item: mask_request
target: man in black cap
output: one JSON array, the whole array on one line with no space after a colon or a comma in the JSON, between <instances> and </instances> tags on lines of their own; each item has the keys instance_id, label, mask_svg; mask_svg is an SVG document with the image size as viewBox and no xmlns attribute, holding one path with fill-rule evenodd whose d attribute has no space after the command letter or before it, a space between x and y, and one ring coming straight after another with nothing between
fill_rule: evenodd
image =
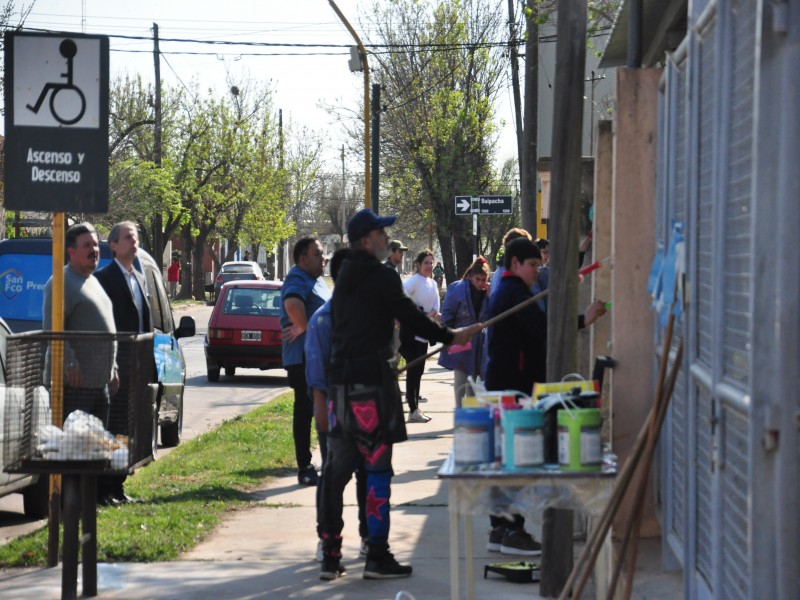
<instances>
[{"instance_id":1,"label":"man in black cap","mask_svg":"<svg viewBox=\"0 0 800 600\"><path fill-rule=\"evenodd\" d=\"M329 375L329 422L328 455L323 478L320 532L323 543L323 561L319 578L326 580L335 579L345 572L341 564L343 491L352 474L356 456L363 458L367 479L367 500L368 552L363 576L366 580L406 577L412 574L412 567L398 563L389 550L389 504L392 469L391 461L393 444L407 440L402 402L397 381L397 358L392 345L395 318L414 333L431 340L448 344L463 344L482 328L481 324L454 330L438 324L420 311L404 293L399 275L381 262L388 257L388 236L383 228L395 223L395 216L378 216L365 208L352 217L347 226L348 237L352 250L341 267L332 298L333 329Z\"/></svg>"},{"instance_id":2,"label":"man in black cap","mask_svg":"<svg viewBox=\"0 0 800 600\"><path fill-rule=\"evenodd\" d=\"M390 253L385 262L386 265L395 270L403 263L404 252L408 251L408 247L398 240L393 240L389 242L388 247Z\"/></svg>"}]
</instances>

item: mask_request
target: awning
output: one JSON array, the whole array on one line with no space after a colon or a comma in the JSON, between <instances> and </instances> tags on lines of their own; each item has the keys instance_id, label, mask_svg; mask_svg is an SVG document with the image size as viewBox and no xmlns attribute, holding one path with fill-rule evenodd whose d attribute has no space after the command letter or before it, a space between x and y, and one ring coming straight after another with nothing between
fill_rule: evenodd
<instances>
[{"instance_id":1,"label":"awning","mask_svg":"<svg viewBox=\"0 0 800 600\"><path fill-rule=\"evenodd\" d=\"M653 66L662 60L665 52L676 48L686 34L688 0L643 0L642 67ZM628 27L630 7L630 0L622 0L599 65L600 68L612 68L626 65L628 57Z\"/></svg>"}]
</instances>

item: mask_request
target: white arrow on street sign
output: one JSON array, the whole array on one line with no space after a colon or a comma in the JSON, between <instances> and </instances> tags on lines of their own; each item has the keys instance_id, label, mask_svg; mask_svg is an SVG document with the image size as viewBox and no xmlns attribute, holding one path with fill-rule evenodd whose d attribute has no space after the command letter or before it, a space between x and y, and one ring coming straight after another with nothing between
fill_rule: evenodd
<instances>
[{"instance_id":1,"label":"white arrow on street sign","mask_svg":"<svg viewBox=\"0 0 800 600\"><path fill-rule=\"evenodd\" d=\"M471 208L472 208L471 196L455 196L455 215L468 215L472 212Z\"/></svg>"}]
</instances>

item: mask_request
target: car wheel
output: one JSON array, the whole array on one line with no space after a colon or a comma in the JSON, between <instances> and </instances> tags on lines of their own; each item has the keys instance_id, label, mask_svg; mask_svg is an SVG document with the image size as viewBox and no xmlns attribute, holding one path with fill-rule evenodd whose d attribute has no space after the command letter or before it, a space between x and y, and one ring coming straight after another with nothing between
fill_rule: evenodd
<instances>
[{"instance_id":1,"label":"car wheel","mask_svg":"<svg viewBox=\"0 0 800 600\"><path fill-rule=\"evenodd\" d=\"M236 366L231 366L233 367L227 367L225 368L225 372L226 376L230 376L230 377L234 376L236 371Z\"/></svg>"},{"instance_id":2,"label":"car wheel","mask_svg":"<svg viewBox=\"0 0 800 600\"><path fill-rule=\"evenodd\" d=\"M179 445L181 441L183 413L182 398L181 396L180 405L178 408L178 413L176 422L164 423L161 427L161 442L164 447L175 447Z\"/></svg>"},{"instance_id":3,"label":"car wheel","mask_svg":"<svg viewBox=\"0 0 800 600\"><path fill-rule=\"evenodd\" d=\"M208 381L213 382L218 382L220 375L220 367L207 367L207 375Z\"/></svg>"},{"instance_id":4,"label":"car wheel","mask_svg":"<svg viewBox=\"0 0 800 600\"><path fill-rule=\"evenodd\" d=\"M37 519L47 517L49 513L49 475L45 474L40 474L36 483L28 487L23 490L23 503L24 513L26 517Z\"/></svg>"}]
</instances>

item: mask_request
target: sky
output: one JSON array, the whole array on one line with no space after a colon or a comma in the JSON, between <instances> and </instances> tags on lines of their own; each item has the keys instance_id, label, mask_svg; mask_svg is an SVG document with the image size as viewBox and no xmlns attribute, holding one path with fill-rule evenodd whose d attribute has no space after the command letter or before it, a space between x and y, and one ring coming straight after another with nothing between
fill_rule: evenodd
<instances>
[{"instance_id":1,"label":"sky","mask_svg":"<svg viewBox=\"0 0 800 600\"><path fill-rule=\"evenodd\" d=\"M271 83L275 108L283 111L284 124L322 131L328 144L325 154L327 169L341 168L340 153L344 132L323 106L340 104L358 111L364 88L363 73L351 73L348 68L349 48L278 47L193 44L167 41L171 38L291 44L353 44L353 39L326 0L41 0L37 0L26 22L26 28L110 35L110 73L112 82L116 76L140 74L145 81L154 81L153 41L153 22L159 25L162 79L170 85L191 87L195 80L201 89L212 88L219 93L228 93L227 72L234 80L250 78ZM497 101L498 116L506 122L499 143L498 164L515 153L512 117L511 93L507 89ZM367 36L358 19L358 7L365 4L356 0L337 0L336 4L365 43ZM348 157L348 169L363 169L363 157ZM114 36L136 36L148 39L132 39Z\"/></svg>"}]
</instances>

